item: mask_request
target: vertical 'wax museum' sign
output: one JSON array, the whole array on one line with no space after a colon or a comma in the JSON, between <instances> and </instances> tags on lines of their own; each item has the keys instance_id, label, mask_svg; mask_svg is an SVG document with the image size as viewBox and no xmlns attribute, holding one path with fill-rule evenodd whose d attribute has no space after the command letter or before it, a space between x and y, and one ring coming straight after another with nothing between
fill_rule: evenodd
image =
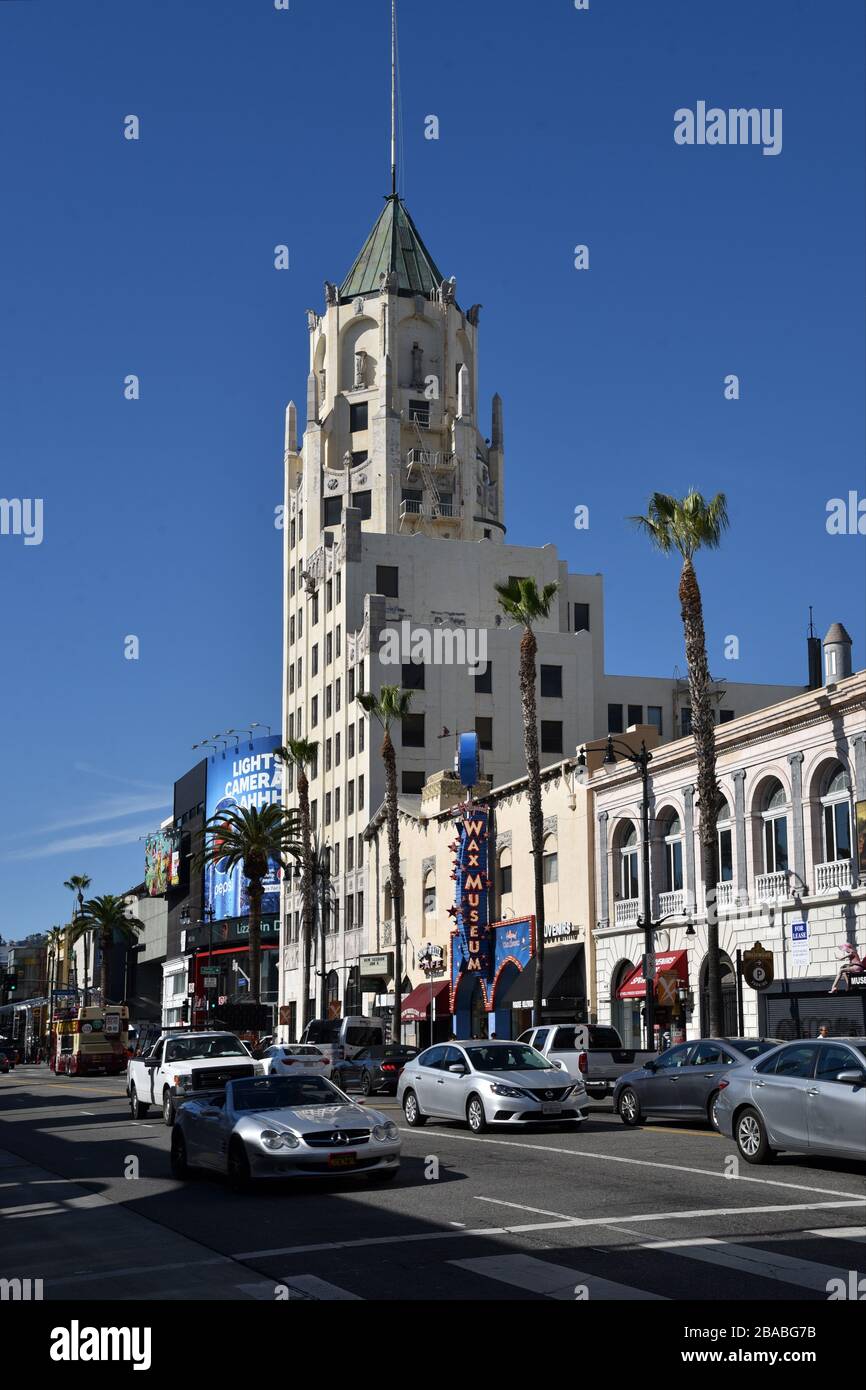
<instances>
[{"instance_id":1,"label":"vertical 'wax museum' sign","mask_svg":"<svg viewBox=\"0 0 866 1390\"><path fill-rule=\"evenodd\" d=\"M240 806L261 808L269 804L280 804L282 797L282 766L274 757L274 751L281 743L276 735L253 740L251 749L227 753L225 759L217 755L208 765L207 790L207 819ZM205 867L205 903L214 911L214 921L245 917L249 910L247 883L240 865L230 870L223 859ZM279 866L269 860L269 871L263 882L262 914L267 915L279 914ZM213 837L219 841L218 829Z\"/></svg>"},{"instance_id":2,"label":"vertical 'wax museum' sign","mask_svg":"<svg viewBox=\"0 0 866 1390\"><path fill-rule=\"evenodd\" d=\"M457 974L467 971L486 979L492 967L492 943L489 925L488 830L488 810L474 805L463 814L458 824L454 875L456 884L455 906L452 910L457 928L456 954L462 954L462 960L454 962Z\"/></svg>"}]
</instances>

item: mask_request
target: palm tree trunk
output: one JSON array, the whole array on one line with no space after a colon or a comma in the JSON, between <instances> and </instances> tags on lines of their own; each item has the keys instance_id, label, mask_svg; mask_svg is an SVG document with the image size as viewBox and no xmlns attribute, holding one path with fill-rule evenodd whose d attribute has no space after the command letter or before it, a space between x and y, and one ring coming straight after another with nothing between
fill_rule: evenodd
<instances>
[{"instance_id":1,"label":"palm tree trunk","mask_svg":"<svg viewBox=\"0 0 866 1390\"><path fill-rule=\"evenodd\" d=\"M109 982L110 974L109 970L113 943L111 931L105 931L100 934L101 957L100 970L100 983L103 1006L109 1002Z\"/></svg>"},{"instance_id":2,"label":"palm tree trunk","mask_svg":"<svg viewBox=\"0 0 866 1390\"><path fill-rule=\"evenodd\" d=\"M693 563L687 557L683 563L679 588L689 681L692 724L697 764L697 796L700 820L701 864L706 906L707 938L708 1031L711 1037L721 1037L723 1032L719 935L716 895L718 873L716 849L718 784L716 774L715 730L710 694L710 684L701 595Z\"/></svg>"},{"instance_id":3,"label":"palm tree trunk","mask_svg":"<svg viewBox=\"0 0 866 1390\"><path fill-rule=\"evenodd\" d=\"M545 919L543 869L543 822L541 798L540 763L535 689L537 646L534 632L527 626L521 639L519 671L519 680L522 710L529 810L531 849L533 863L536 930L535 931L535 953L536 969L533 997L533 1027L542 1023L544 958L544 933Z\"/></svg>"},{"instance_id":4,"label":"palm tree trunk","mask_svg":"<svg viewBox=\"0 0 866 1390\"><path fill-rule=\"evenodd\" d=\"M385 773L385 793L389 856L389 871L394 927L394 953L395 1005L393 1039L399 1044L402 1039L402 982L403 974L402 951L402 883L400 875L400 859L397 793L396 758L389 730L385 728L381 751Z\"/></svg>"},{"instance_id":5,"label":"palm tree trunk","mask_svg":"<svg viewBox=\"0 0 866 1390\"><path fill-rule=\"evenodd\" d=\"M297 785L303 855L302 860L301 892L303 904L302 949L302 964L301 981L302 995L300 1015L302 1031L311 1020L310 994L311 944L314 924L313 859L309 796L309 783L303 767L298 767Z\"/></svg>"},{"instance_id":6,"label":"palm tree trunk","mask_svg":"<svg viewBox=\"0 0 866 1390\"><path fill-rule=\"evenodd\" d=\"M249 902L248 925L249 930L248 947L248 955L250 979L250 992L254 1005L260 1004L261 962L261 920L263 887L261 878L251 878L248 882L248 896Z\"/></svg>"}]
</instances>

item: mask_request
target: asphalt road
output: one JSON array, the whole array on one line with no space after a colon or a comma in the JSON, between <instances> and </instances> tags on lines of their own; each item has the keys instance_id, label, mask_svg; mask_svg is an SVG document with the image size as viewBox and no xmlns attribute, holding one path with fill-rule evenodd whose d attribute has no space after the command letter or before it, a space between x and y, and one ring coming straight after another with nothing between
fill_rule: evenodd
<instances>
[{"instance_id":1,"label":"asphalt road","mask_svg":"<svg viewBox=\"0 0 866 1390\"><path fill-rule=\"evenodd\" d=\"M138 1124L130 1121L122 1080L57 1078L43 1068L23 1067L0 1079L0 1278L42 1278L45 1299L273 1299L277 1296L331 1300L441 1299L827 1300L830 1279L866 1278L866 1169L851 1162L783 1157L763 1169L736 1164L731 1141L699 1127L660 1123L629 1131L607 1108L596 1108L578 1132L491 1133L477 1138L458 1125L438 1124L409 1132L393 1099L370 1100L400 1123L404 1147L400 1178L387 1188L337 1178L315 1188L283 1186L236 1196L215 1176L179 1185L168 1173L168 1132L155 1112Z\"/></svg>"}]
</instances>

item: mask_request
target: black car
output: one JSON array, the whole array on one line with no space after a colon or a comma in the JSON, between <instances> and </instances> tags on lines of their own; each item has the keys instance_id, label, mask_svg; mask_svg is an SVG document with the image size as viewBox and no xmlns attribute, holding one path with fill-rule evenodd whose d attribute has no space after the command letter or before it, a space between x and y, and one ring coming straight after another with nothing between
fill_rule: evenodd
<instances>
[{"instance_id":1,"label":"black car","mask_svg":"<svg viewBox=\"0 0 866 1390\"><path fill-rule=\"evenodd\" d=\"M651 1115L682 1119L700 1118L719 1128L715 1113L720 1079L728 1068L743 1065L777 1046L779 1040L765 1039L724 1038L700 1040L678 1044L618 1079L613 1096L614 1109L628 1127L638 1125Z\"/></svg>"},{"instance_id":2,"label":"black car","mask_svg":"<svg viewBox=\"0 0 866 1390\"><path fill-rule=\"evenodd\" d=\"M11 1044L0 1044L0 1071L7 1072L15 1067L17 1059L17 1048Z\"/></svg>"},{"instance_id":3,"label":"black car","mask_svg":"<svg viewBox=\"0 0 866 1390\"><path fill-rule=\"evenodd\" d=\"M418 1055L418 1048L395 1044L373 1045L361 1050L353 1058L334 1063L330 1078L343 1089L358 1086L364 1095L381 1092L396 1094L399 1079L405 1064Z\"/></svg>"}]
</instances>

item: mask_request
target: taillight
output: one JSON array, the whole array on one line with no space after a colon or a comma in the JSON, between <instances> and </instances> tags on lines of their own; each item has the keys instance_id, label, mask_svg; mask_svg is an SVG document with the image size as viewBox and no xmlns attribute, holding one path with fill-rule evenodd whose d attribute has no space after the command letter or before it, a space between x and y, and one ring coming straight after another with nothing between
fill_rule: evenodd
<instances>
[{"instance_id":1,"label":"taillight","mask_svg":"<svg viewBox=\"0 0 866 1390\"><path fill-rule=\"evenodd\" d=\"M381 1063L381 1071L396 1071L397 1069L396 1065L391 1063Z\"/></svg>"},{"instance_id":2,"label":"taillight","mask_svg":"<svg viewBox=\"0 0 866 1390\"><path fill-rule=\"evenodd\" d=\"M584 1051L579 1054L579 1071L584 1075L588 1069L588 1054Z\"/></svg>"}]
</instances>

